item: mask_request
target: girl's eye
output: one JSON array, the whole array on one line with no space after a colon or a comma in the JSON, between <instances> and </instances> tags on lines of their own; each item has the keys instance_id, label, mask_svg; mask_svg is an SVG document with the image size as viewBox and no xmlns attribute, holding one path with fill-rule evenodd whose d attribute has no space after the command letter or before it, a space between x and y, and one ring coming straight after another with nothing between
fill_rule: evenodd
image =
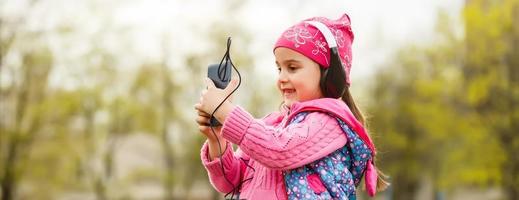
<instances>
[{"instance_id":1,"label":"girl's eye","mask_svg":"<svg viewBox=\"0 0 519 200\"><path fill-rule=\"evenodd\" d=\"M280 72L281 72L281 68L279 67L277 67L277 71Z\"/></svg>"},{"instance_id":2,"label":"girl's eye","mask_svg":"<svg viewBox=\"0 0 519 200\"><path fill-rule=\"evenodd\" d=\"M289 71L293 71L297 69L297 67L292 66L288 66Z\"/></svg>"}]
</instances>

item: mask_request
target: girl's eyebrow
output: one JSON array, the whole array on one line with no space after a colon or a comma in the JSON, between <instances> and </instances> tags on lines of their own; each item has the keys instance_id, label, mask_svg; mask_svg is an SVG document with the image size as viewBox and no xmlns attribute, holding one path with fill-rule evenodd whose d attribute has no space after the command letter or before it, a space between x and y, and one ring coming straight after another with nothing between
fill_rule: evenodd
<instances>
[{"instance_id":1,"label":"girl's eyebrow","mask_svg":"<svg viewBox=\"0 0 519 200\"><path fill-rule=\"evenodd\" d=\"M281 63L285 64L292 63L301 63L301 61L294 59L287 59L289 60L285 60ZM275 61L276 65L279 66L279 62L277 61Z\"/></svg>"}]
</instances>

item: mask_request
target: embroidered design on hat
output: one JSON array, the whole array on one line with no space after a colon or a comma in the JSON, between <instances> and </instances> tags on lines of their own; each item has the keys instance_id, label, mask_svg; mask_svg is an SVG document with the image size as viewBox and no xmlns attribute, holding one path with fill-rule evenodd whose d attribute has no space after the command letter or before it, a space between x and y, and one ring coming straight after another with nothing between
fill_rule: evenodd
<instances>
[{"instance_id":1,"label":"embroidered design on hat","mask_svg":"<svg viewBox=\"0 0 519 200\"><path fill-rule=\"evenodd\" d=\"M345 39L342 31L340 30L333 30L334 33L335 31L335 38L336 42L339 47L343 47L345 42Z\"/></svg>"},{"instance_id":2,"label":"embroidered design on hat","mask_svg":"<svg viewBox=\"0 0 519 200\"><path fill-rule=\"evenodd\" d=\"M351 68L351 64L352 65L350 57L347 55L345 55L344 58L345 63L343 63L343 65L349 68Z\"/></svg>"},{"instance_id":3,"label":"embroidered design on hat","mask_svg":"<svg viewBox=\"0 0 519 200\"><path fill-rule=\"evenodd\" d=\"M285 32L284 36L287 40L295 42L294 43L294 45L297 49L300 45L304 45L306 43L306 39L311 39L312 37L311 33L305 28L296 26L295 26Z\"/></svg>"},{"instance_id":4,"label":"embroidered design on hat","mask_svg":"<svg viewBox=\"0 0 519 200\"><path fill-rule=\"evenodd\" d=\"M327 52L327 43L320 40L316 40L315 45L316 49L312 50L312 54L317 55L317 54L321 52L319 51Z\"/></svg>"}]
</instances>

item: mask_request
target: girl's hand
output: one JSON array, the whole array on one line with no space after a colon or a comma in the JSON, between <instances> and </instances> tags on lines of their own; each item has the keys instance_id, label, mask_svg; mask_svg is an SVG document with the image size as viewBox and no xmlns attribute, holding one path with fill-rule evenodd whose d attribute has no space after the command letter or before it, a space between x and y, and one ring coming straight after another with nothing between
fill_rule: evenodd
<instances>
[{"instance_id":1,"label":"girl's hand","mask_svg":"<svg viewBox=\"0 0 519 200\"><path fill-rule=\"evenodd\" d=\"M221 126L215 127L214 126L212 131L210 125L209 127L210 115L204 112L197 109L198 115L196 119L197 124L200 131L201 132L205 135L210 142L216 142L218 137L218 140L222 141L223 139L220 135L221 130ZM214 134L213 132L214 129Z\"/></svg>"},{"instance_id":2,"label":"girl's hand","mask_svg":"<svg viewBox=\"0 0 519 200\"><path fill-rule=\"evenodd\" d=\"M210 115L204 112L197 109L198 115L196 122L198 123L198 127L199 129L207 138L209 150L209 160L213 160L217 157L221 157L220 156L225 150L227 141L222 137L221 136L221 126L211 128L209 125L210 117Z\"/></svg>"},{"instance_id":3,"label":"girl's hand","mask_svg":"<svg viewBox=\"0 0 519 200\"><path fill-rule=\"evenodd\" d=\"M228 98L223 104L222 101L236 88L238 83L237 79L233 78L230 83L225 89L221 89L217 88L212 81L208 78L206 78L207 89L203 90L202 92L199 103L195 105L196 109L205 113L211 114L221 102L222 104L214 114L218 121L223 124L228 114L234 107Z\"/></svg>"}]
</instances>

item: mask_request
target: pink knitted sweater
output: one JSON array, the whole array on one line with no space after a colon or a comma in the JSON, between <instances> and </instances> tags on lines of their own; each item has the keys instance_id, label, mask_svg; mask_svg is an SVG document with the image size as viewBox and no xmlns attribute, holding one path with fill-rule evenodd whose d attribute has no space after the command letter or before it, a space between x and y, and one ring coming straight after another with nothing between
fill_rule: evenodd
<instances>
[{"instance_id":1,"label":"pink knitted sweater","mask_svg":"<svg viewBox=\"0 0 519 200\"><path fill-rule=\"evenodd\" d=\"M310 112L301 123L286 125L296 112L305 107L318 105L336 109L345 116L352 116L351 112L345 103L336 99L324 98L293 104L288 111L272 113L261 119L255 119L246 111L240 107L234 108L223 123L222 136L229 141L222 157L210 161L207 143L203 145L201 152L202 162L206 169L211 183L217 191L226 193L234 189L224 177L219 159L222 159L226 177L235 186L244 180L251 179L242 183L240 198L251 199L287 199L282 171L303 166L321 158L344 146L348 140L335 119L329 115L319 112ZM232 146L229 142L237 144L239 148L235 153Z\"/></svg>"}]
</instances>

